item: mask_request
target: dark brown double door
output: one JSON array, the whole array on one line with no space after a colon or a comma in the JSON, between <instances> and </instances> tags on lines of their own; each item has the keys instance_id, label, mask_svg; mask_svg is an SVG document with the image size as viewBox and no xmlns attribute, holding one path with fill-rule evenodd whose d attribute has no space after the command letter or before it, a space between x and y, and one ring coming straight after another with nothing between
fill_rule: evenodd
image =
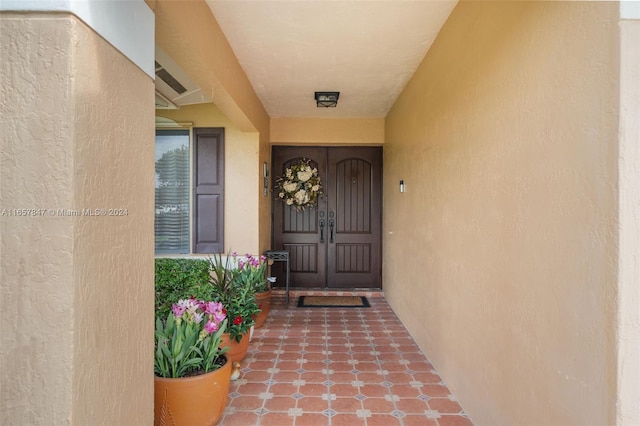
<instances>
[{"instance_id":1,"label":"dark brown double door","mask_svg":"<svg viewBox=\"0 0 640 426\"><path fill-rule=\"evenodd\" d=\"M277 199L273 201L273 250L288 250L290 258L290 286L295 287L320 288L381 288L381 221L382 147L282 147L274 146L272 153L272 168L274 180L283 175L285 169L305 158L318 169L324 193L316 206L299 212ZM279 285L284 285L284 277L278 265L274 265L278 281Z\"/></svg>"}]
</instances>

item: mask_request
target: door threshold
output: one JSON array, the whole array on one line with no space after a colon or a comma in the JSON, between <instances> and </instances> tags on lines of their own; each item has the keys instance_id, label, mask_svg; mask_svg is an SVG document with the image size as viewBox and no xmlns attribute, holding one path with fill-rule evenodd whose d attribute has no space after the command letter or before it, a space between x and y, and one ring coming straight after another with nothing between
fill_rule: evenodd
<instances>
[{"instance_id":1,"label":"door threshold","mask_svg":"<svg viewBox=\"0 0 640 426\"><path fill-rule=\"evenodd\" d=\"M312 296L316 295L329 296L355 296L378 297L384 297L384 292L380 289L356 288L338 289L306 288L290 288L290 296L295 299L299 296ZM275 296L280 296L284 297L287 291L283 288L274 288L271 293Z\"/></svg>"}]
</instances>

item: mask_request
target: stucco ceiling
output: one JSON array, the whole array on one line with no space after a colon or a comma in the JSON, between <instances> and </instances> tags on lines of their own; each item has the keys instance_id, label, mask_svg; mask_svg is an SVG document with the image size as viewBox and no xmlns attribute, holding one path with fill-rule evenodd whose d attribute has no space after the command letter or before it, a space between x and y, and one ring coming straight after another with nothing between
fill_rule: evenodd
<instances>
[{"instance_id":1,"label":"stucco ceiling","mask_svg":"<svg viewBox=\"0 0 640 426\"><path fill-rule=\"evenodd\" d=\"M271 118L289 117L373 118L384 117L419 65L457 1L416 1L394 0L362 1L300 0L252 1L206 0L220 25L246 74ZM314 99L314 91L340 91L340 97L337 108L317 108Z\"/></svg>"}]
</instances>

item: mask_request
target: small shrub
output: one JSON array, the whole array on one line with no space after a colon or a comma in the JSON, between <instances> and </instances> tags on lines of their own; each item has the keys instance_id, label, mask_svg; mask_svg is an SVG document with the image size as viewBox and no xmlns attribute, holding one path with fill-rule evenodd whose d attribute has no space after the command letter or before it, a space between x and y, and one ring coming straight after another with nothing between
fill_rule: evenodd
<instances>
[{"instance_id":1,"label":"small shrub","mask_svg":"<svg viewBox=\"0 0 640 426\"><path fill-rule=\"evenodd\" d=\"M159 258L155 260L155 310L156 318L166 318L170 311L173 303L177 303L180 299L184 299L192 296L199 300L210 300L211 296L211 288L209 282L209 261L202 259Z\"/></svg>"}]
</instances>

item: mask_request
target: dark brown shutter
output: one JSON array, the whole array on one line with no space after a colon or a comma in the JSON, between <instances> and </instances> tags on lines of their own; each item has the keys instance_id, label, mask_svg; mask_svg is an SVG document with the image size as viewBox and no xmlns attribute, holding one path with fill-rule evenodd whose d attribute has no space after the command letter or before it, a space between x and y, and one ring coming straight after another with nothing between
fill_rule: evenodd
<instances>
[{"instance_id":1,"label":"dark brown shutter","mask_svg":"<svg viewBox=\"0 0 640 426\"><path fill-rule=\"evenodd\" d=\"M224 251L223 230L224 192L224 128L195 128L194 133L195 144L194 149L194 190L193 253L220 253Z\"/></svg>"}]
</instances>

